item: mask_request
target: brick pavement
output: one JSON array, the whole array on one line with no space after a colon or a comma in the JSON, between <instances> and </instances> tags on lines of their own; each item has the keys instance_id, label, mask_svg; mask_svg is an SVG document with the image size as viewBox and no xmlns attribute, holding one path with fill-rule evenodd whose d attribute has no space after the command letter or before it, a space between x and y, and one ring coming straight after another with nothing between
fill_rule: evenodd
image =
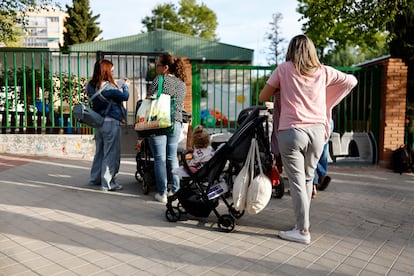
<instances>
[{"instance_id":1,"label":"brick pavement","mask_svg":"<svg viewBox=\"0 0 414 276\"><path fill-rule=\"evenodd\" d=\"M2 155L1 163L12 164L0 172L0 275L271 275L414 275L414 176L410 174L399 175L377 167L369 167L330 165L330 174L333 179L327 190L319 193L313 202L311 211L312 243L307 246L282 240L276 237L277 231L288 229L294 224L290 198L287 194L281 199L272 199L264 211L257 215L245 215L238 221L234 233L225 233L218 231L215 216L200 220L193 219L172 223L165 220L165 206L153 200L153 193L144 196L134 177L136 164L133 158L123 159L119 179L125 190L113 193L106 193L87 185L90 162L86 161L10 156ZM223 213L226 209L220 204L219 211Z\"/></svg>"}]
</instances>

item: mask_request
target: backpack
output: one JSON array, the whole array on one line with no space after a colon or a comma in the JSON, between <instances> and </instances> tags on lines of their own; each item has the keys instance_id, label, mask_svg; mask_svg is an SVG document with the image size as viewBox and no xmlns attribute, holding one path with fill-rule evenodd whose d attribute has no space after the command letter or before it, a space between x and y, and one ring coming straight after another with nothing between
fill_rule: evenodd
<instances>
[{"instance_id":1,"label":"backpack","mask_svg":"<svg viewBox=\"0 0 414 276\"><path fill-rule=\"evenodd\" d=\"M393 171L401 174L404 172L413 171L413 150L405 145L403 145L397 149L393 151L391 158L391 164Z\"/></svg>"}]
</instances>

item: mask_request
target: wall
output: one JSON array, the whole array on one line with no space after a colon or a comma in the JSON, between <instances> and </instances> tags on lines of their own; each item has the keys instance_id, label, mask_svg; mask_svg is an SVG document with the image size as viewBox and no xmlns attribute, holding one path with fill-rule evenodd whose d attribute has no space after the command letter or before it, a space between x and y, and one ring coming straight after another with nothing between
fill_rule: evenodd
<instances>
[{"instance_id":1,"label":"wall","mask_svg":"<svg viewBox=\"0 0 414 276\"><path fill-rule=\"evenodd\" d=\"M383 166L389 166L392 152L405 142L405 138L406 104L408 68L404 62L398 58L385 57L369 62L365 63L360 67L378 66L382 66L380 110L380 123L378 149L379 164Z\"/></svg>"},{"instance_id":2,"label":"wall","mask_svg":"<svg viewBox=\"0 0 414 276\"><path fill-rule=\"evenodd\" d=\"M87 160L92 160L95 152L95 146L93 138L93 135L85 135L45 134L0 134L0 154L4 153L24 155L44 156L60 158L82 159Z\"/></svg>"},{"instance_id":3,"label":"wall","mask_svg":"<svg viewBox=\"0 0 414 276\"><path fill-rule=\"evenodd\" d=\"M406 117L406 105L407 83L408 68L401 59L389 58L382 63L384 64L382 87L383 91L382 95L381 108L382 112L380 137L379 146L380 150L379 155L380 164L388 165L392 151L404 144L405 125Z\"/></svg>"}]
</instances>

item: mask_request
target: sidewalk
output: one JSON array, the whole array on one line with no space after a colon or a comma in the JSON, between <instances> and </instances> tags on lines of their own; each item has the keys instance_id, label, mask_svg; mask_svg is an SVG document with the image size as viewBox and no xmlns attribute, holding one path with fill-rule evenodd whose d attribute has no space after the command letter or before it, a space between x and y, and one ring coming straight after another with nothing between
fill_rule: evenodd
<instances>
[{"instance_id":1,"label":"sidewalk","mask_svg":"<svg viewBox=\"0 0 414 276\"><path fill-rule=\"evenodd\" d=\"M320 192L312 203L311 218L312 243L308 246L279 239L276 235L279 230L287 230L294 224L291 199L287 194L281 199L273 198L264 211L254 216L245 214L238 222L233 233L219 232L214 213L208 219L180 221L176 223L168 222L165 217L165 206L153 200L153 193L144 196L135 178L136 165L134 158L123 158L118 180L124 187L124 191L109 193L87 186L90 162L84 161L2 155L0 159L0 275L218 275L414 275L414 174L400 175L375 166L363 167L343 165L339 162L329 167L329 173L333 179L326 191ZM222 203L219 208L225 213L226 209Z\"/></svg>"}]
</instances>

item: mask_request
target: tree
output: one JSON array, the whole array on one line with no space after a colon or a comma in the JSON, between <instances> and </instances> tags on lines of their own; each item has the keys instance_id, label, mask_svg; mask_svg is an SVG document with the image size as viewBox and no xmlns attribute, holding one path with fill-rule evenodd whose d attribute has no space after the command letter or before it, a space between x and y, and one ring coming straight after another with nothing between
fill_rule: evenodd
<instances>
[{"instance_id":1,"label":"tree","mask_svg":"<svg viewBox=\"0 0 414 276\"><path fill-rule=\"evenodd\" d=\"M408 64L414 64L414 1L409 1L408 6L404 11L396 16L394 24L390 23L387 28L392 35L390 43L390 51L392 56L403 57Z\"/></svg>"},{"instance_id":2,"label":"tree","mask_svg":"<svg viewBox=\"0 0 414 276\"><path fill-rule=\"evenodd\" d=\"M276 13L272 15L273 22L270 22L271 27L271 31L268 33L266 33L266 37L269 41L270 40L268 61L269 65L276 65L277 67L279 60L280 62L282 58L282 54L283 48L282 50L281 44L286 40L281 36L280 29L280 22L282 21L283 17L281 13Z\"/></svg>"},{"instance_id":3,"label":"tree","mask_svg":"<svg viewBox=\"0 0 414 276\"><path fill-rule=\"evenodd\" d=\"M71 45L79 43L95 41L95 40L102 32L99 27L99 22L96 22L100 15L92 15L92 11L90 9L89 0L73 0L73 7L66 5L68 16L67 20L64 25L66 32L64 32L64 43L62 47L63 49L67 49Z\"/></svg>"},{"instance_id":4,"label":"tree","mask_svg":"<svg viewBox=\"0 0 414 276\"><path fill-rule=\"evenodd\" d=\"M7 45L11 42L16 42L20 38L21 34L21 30L17 26L21 25L25 28L27 21L26 13L38 9L47 9L51 7L53 8L53 1L49 0L38 1L32 0L2 0L0 3L0 41Z\"/></svg>"},{"instance_id":5,"label":"tree","mask_svg":"<svg viewBox=\"0 0 414 276\"><path fill-rule=\"evenodd\" d=\"M385 55L389 53L389 48L387 44L385 33L378 33L376 38L377 44L375 48L368 47L364 45L355 46L345 45L338 46L333 49L327 51L327 54L323 58L323 63L328 64L334 66L350 66Z\"/></svg>"},{"instance_id":6,"label":"tree","mask_svg":"<svg viewBox=\"0 0 414 276\"><path fill-rule=\"evenodd\" d=\"M157 29L163 29L173 31L211 40L217 40L217 37L215 33L217 26L217 18L215 13L204 4L198 5L196 4L195 0L181 0L179 9L172 3L162 4L156 6L152 11L152 16L147 16L140 22L147 28L147 32L153 31Z\"/></svg>"},{"instance_id":7,"label":"tree","mask_svg":"<svg viewBox=\"0 0 414 276\"><path fill-rule=\"evenodd\" d=\"M407 8L403 11L405 12L396 16L395 24L391 24L388 28L393 35L390 44L390 52L392 56L397 57L401 57L406 63L408 67L407 98L407 116L411 117L411 122L414 121L414 75L414 2L410 1Z\"/></svg>"},{"instance_id":8,"label":"tree","mask_svg":"<svg viewBox=\"0 0 414 276\"><path fill-rule=\"evenodd\" d=\"M300 20L307 20L303 25L303 31L312 38L322 60L328 49L343 48L350 46L368 48L377 48L378 38L378 33L388 33L387 41L395 35L389 32L388 26L394 26L395 20L397 16L404 13L404 10L407 6L407 0L395 0L391 1L371 0L298 0L299 4L297 11L303 15Z\"/></svg>"}]
</instances>

